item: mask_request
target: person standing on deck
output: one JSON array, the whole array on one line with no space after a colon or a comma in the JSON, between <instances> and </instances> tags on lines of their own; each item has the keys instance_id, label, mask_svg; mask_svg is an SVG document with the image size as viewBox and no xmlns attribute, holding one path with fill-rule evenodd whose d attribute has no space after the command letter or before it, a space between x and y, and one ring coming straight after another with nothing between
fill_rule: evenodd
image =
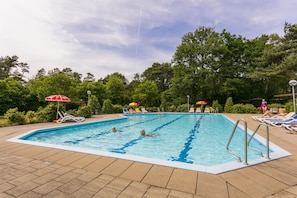
<instances>
[{"instance_id":1,"label":"person standing on deck","mask_svg":"<svg viewBox=\"0 0 297 198\"><path fill-rule=\"evenodd\" d=\"M260 105L260 112L261 110L264 114L268 109L268 106L266 101L264 100L266 99L262 99L262 101Z\"/></svg>"}]
</instances>

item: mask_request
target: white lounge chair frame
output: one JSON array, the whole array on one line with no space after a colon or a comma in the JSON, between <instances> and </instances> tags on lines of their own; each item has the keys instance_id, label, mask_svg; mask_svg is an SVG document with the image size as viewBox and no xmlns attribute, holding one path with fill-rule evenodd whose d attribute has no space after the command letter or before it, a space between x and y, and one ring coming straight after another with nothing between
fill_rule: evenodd
<instances>
[{"instance_id":1,"label":"white lounge chair frame","mask_svg":"<svg viewBox=\"0 0 297 198\"><path fill-rule=\"evenodd\" d=\"M85 117L78 117L65 113L58 111L58 114L60 118L57 120L57 123L62 123L68 121L70 121L81 122L85 120Z\"/></svg>"}]
</instances>

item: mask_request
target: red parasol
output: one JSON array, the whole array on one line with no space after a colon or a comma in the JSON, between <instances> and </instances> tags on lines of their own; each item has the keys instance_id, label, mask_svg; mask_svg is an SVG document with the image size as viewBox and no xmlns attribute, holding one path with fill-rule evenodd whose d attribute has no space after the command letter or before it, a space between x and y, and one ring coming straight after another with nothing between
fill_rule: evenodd
<instances>
[{"instance_id":1,"label":"red parasol","mask_svg":"<svg viewBox=\"0 0 297 198\"><path fill-rule=\"evenodd\" d=\"M199 105L204 105L208 103L205 101L199 101L195 103Z\"/></svg>"},{"instance_id":2,"label":"red parasol","mask_svg":"<svg viewBox=\"0 0 297 198\"><path fill-rule=\"evenodd\" d=\"M63 95L52 95L45 98L46 101L56 101L58 102L57 109L56 119L58 119L59 103L60 102L69 102L71 101L70 98L67 97Z\"/></svg>"},{"instance_id":3,"label":"red parasol","mask_svg":"<svg viewBox=\"0 0 297 198\"><path fill-rule=\"evenodd\" d=\"M71 101L70 98L67 97L63 95L52 95L45 98L46 101L51 101L66 102L70 102Z\"/></svg>"}]
</instances>

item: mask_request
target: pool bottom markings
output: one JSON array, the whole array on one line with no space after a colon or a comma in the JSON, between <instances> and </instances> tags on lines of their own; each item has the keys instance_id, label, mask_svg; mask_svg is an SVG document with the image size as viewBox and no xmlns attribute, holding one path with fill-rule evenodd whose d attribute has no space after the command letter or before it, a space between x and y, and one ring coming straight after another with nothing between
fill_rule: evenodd
<instances>
[{"instance_id":1,"label":"pool bottom markings","mask_svg":"<svg viewBox=\"0 0 297 198\"><path fill-rule=\"evenodd\" d=\"M79 143L88 139L97 138L99 137L110 133L110 131L105 131L101 133L100 133L90 136L85 137L80 139L74 140L64 141L65 144L70 144L74 145L79 144ZM120 130L126 128L133 126L134 126L148 122L153 121L157 119L160 119L158 118L154 118L146 121L139 122L132 125L127 125L120 128L119 128Z\"/></svg>"},{"instance_id":2,"label":"pool bottom markings","mask_svg":"<svg viewBox=\"0 0 297 198\"><path fill-rule=\"evenodd\" d=\"M193 161L187 159L187 158L189 154L188 152L192 149L192 147L191 145L193 140L196 139L196 134L200 132L198 130L200 126L200 122L202 118L202 116L200 116L197 121L195 125L191 131L189 132L190 134L186 141L184 145L184 148L180 153L178 157L171 157L170 161L177 161L186 163L193 164Z\"/></svg>"},{"instance_id":3,"label":"pool bottom markings","mask_svg":"<svg viewBox=\"0 0 297 198\"><path fill-rule=\"evenodd\" d=\"M134 145L137 144L138 141L144 138L144 136L141 136L137 138L132 140L131 141L126 143L123 147L119 148L111 149L108 151L116 153L124 154L126 153L125 149ZM156 128L149 133L152 133L157 132L157 131L166 126L180 119L185 116L181 116L164 124Z\"/></svg>"}]
</instances>

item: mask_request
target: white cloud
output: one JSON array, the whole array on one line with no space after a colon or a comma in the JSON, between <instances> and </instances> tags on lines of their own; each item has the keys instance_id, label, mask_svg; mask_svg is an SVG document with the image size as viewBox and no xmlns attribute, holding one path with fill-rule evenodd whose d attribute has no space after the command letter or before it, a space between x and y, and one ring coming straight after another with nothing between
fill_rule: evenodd
<instances>
[{"instance_id":1,"label":"white cloud","mask_svg":"<svg viewBox=\"0 0 297 198\"><path fill-rule=\"evenodd\" d=\"M250 38L254 38L263 34L277 33L282 34L284 22L294 23L297 19L295 12L296 2L289 0L278 1L278 0L251 1L239 0L187 0L183 1L171 0L161 0L157 2L123 0L119 1L101 0L29 0L25 1L11 0L2 0L0 8L0 22L1 26L0 39L0 56L15 55L20 57L19 61L28 63L30 67L30 76L36 75L37 70L43 68L50 70L56 67L62 68L69 67L74 71L84 75L88 72L92 73L98 79L114 72L119 72L131 79L135 73L141 73L155 62L169 62L181 40L182 36L191 31L195 31L200 26L206 26L215 27L217 31L225 29L233 34L238 34Z\"/></svg>"}]
</instances>

